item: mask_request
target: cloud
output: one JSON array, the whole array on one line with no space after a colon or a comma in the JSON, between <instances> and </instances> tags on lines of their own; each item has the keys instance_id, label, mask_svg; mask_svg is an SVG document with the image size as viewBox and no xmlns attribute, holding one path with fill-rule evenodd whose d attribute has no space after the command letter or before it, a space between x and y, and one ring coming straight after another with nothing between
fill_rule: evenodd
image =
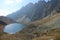
<instances>
[{"instance_id":1,"label":"cloud","mask_svg":"<svg viewBox=\"0 0 60 40\"><path fill-rule=\"evenodd\" d=\"M0 16L5 16L9 14L9 11L0 9Z\"/></svg>"},{"instance_id":2,"label":"cloud","mask_svg":"<svg viewBox=\"0 0 60 40\"><path fill-rule=\"evenodd\" d=\"M6 4L11 4L15 2L12 0L6 0L5 3Z\"/></svg>"},{"instance_id":3,"label":"cloud","mask_svg":"<svg viewBox=\"0 0 60 40\"><path fill-rule=\"evenodd\" d=\"M22 0L16 0L17 3L22 2Z\"/></svg>"},{"instance_id":4,"label":"cloud","mask_svg":"<svg viewBox=\"0 0 60 40\"><path fill-rule=\"evenodd\" d=\"M22 2L22 0L5 0L5 4L9 5L10 4Z\"/></svg>"}]
</instances>

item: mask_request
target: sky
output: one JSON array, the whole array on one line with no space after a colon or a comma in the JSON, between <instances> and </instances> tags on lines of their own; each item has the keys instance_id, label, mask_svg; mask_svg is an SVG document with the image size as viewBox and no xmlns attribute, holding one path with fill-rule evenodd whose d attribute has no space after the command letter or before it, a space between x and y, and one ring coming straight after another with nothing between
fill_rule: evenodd
<instances>
[{"instance_id":1,"label":"sky","mask_svg":"<svg viewBox=\"0 0 60 40\"><path fill-rule=\"evenodd\" d=\"M34 3L39 1L37 0L0 0L0 16L7 16L7 15L12 13L18 10L24 6L31 2Z\"/></svg>"}]
</instances>

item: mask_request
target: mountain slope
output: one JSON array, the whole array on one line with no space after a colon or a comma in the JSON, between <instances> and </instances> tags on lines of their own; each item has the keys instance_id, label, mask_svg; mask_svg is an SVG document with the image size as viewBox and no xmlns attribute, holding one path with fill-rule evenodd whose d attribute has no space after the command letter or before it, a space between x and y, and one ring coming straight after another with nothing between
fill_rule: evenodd
<instances>
[{"instance_id":1,"label":"mountain slope","mask_svg":"<svg viewBox=\"0 0 60 40\"><path fill-rule=\"evenodd\" d=\"M48 20L47 22L45 22L42 24L40 23L40 25L36 25L34 26L34 25L30 25L26 29L22 30L20 33L29 34L33 35L33 38L34 40L45 40L46 39L46 40L54 39L55 40L55 37L57 40L58 38L60 38L59 36L60 36L60 33L59 30L60 30L60 13L53 16L51 18L53 18L54 19L48 20L47 18L46 20ZM54 30L52 31L52 30ZM44 36L44 35L46 35ZM44 19L45 20L45 19ZM40 21L41 22L41 21ZM43 22L43 21L42 22ZM37 23L36 23L37 24ZM39 24L39 23L38 23ZM57 34L57 35L56 35ZM59 36L58 36L59 35ZM57 38L56 38L57 37Z\"/></svg>"},{"instance_id":2,"label":"mountain slope","mask_svg":"<svg viewBox=\"0 0 60 40\"><path fill-rule=\"evenodd\" d=\"M8 15L7 17L14 19L15 20L19 19L20 18L24 16L28 17L29 19L31 19L31 21L35 21L35 20L38 20L43 18L49 15L51 15L51 12L53 16L55 13L54 12L60 12L59 10L60 10L60 1L59 0L51 0L51 1L45 2L45 1L38 1L39 2L34 4L33 3L30 3L24 7L23 7L21 9L16 12L14 12L13 14ZM53 13L52 12L53 12Z\"/></svg>"},{"instance_id":3,"label":"mountain slope","mask_svg":"<svg viewBox=\"0 0 60 40\"><path fill-rule=\"evenodd\" d=\"M39 37L32 39L35 40L52 40L50 39L55 40L60 40L60 14L58 14L56 18L53 19L53 20L46 23L42 25L41 27L44 25L44 26L42 29L43 33L45 31L46 31L46 32L42 34L43 36L39 36ZM44 31L43 30L44 27L46 27L48 28L44 29ZM40 30L41 30L41 29L40 28ZM49 31L47 31L47 30L48 30ZM44 36L44 35L45 35L46 36Z\"/></svg>"},{"instance_id":4,"label":"mountain slope","mask_svg":"<svg viewBox=\"0 0 60 40\"><path fill-rule=\"evenodd\" d=\"M27 15L25 14L29 14L29 11L30 13L33 9L33 3L30 3L28 4L24 7L23 7L19 10L18 11L13 13L9 15L6 16L10 18L11 18L15 20L16 20L22 16Z\"/></svg>"},{"instance_id":5,"label":"mountain slope","mask_svg":"<svg viewBox=\"0 0 60 40\"><path fill-rule=\"evenodd\" d=\"M12 35L8 34L5 34L2 36L1 37L2 40L10 39L8 40L12 39L11 40L15 39L13 40L21 40L19 39L24 40L48 40L52 39L56 40L60 38L60 30L59 32L60 28L60 13L57 14L56 14L50 18L54 18L50 20L49 21L47 17L46 20L48 20L48 21L49 22L45 22L41 25L33 26L35 25L28 25L28 27L23 29L22 31L16 34ZM40 24L39 22L38 24ZM43 22L43 21L42 20L42 22ZM3 39L3 38L4 38L5 39ZM45 20L45 19L44 19L44 20Z\"/></svg>"}]
</instances>

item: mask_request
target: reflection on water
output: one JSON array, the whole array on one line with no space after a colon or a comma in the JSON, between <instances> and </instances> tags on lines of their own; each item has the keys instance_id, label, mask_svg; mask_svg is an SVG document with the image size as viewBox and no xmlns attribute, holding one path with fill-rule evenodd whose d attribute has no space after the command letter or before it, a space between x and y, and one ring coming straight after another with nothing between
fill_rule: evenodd
<instances>
[{"instance_id":1,"label":"reflection on water","mask_svg":"<svg viewBox=\"0 0 60 40\"><path fill-rule=\"evenodd\" d=\"M15 23L11 24L10 24L6 26L5 25L4 32L11 34L15 34L17 32L21 31L25 26L26 25Z\"/></svg>"}]
</instances>

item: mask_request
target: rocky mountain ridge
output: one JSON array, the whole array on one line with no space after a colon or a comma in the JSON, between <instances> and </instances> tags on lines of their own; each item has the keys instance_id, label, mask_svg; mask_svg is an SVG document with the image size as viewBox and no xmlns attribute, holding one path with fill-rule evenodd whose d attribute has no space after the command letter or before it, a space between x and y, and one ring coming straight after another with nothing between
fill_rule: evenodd
<instances>
[{"instance_id":1,"label":"rocky mountain ridge","mask_svg":"<svg viewBox=\"0 0 60 40\"><path fill-rule=\"evenodd\" d=\"M60 8L59 4L60 6L60 1L58 0L53 0L46 2L44 0L42 1L38 1L38 3L32 4L34 3L30 3L26 5L26 6L21 8L21 9L16 12L14 12L14 13L7 16L8 17L13 19L16 20L23 17L24 16L28 17L31 21L33 21L41 19L49 15L52 15L52 17L55 13L60 12L60 10L59 12Z\"/></svg>"}]
</instances>

